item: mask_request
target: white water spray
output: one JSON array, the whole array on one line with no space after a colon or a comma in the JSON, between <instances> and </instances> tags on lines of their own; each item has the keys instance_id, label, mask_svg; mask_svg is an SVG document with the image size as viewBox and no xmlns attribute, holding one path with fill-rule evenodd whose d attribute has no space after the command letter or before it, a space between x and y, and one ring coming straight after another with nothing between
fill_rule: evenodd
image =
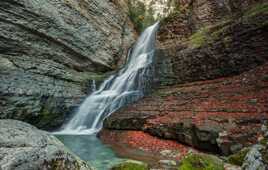
<instances>
[{"instance_id":1,"label":"white water spray","mask_svg":"<svg viewBox=\"0 0 268 170\"><path fill-rule=\"evenodd\" d=\"M155 38L159 23L156 23L145 30L139 38L134 47L132 51L130 51L128 56L128 60L124 68L123 68L116 74L111 76L106 80L102 84L100 88L89 96L87 98L80 107L78 111L72 119L68 123L63 130L58 133L63 134L90 134L98 132L102 127L104 119L112 113L120 108L141 98L152 83L153 75L153 66L155 47Z\"/></svg>"}]
</instances>

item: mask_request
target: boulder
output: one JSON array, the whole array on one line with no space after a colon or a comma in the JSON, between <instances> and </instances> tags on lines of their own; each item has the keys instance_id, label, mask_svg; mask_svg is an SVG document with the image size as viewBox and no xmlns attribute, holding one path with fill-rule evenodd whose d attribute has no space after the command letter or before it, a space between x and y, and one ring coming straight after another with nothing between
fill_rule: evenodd
<instances>
[{"instance_id":1,"label":"boulder","mask_svg":"<svg viewBox=\"0 0 268 170\"><path fill-rule=\"evenodd\" d=\"M267 170L268 168L268 148L266 144L266 146L262 145L254 145L249 151L246 156L244 161L242 167L243 170L254 170L252 169L261 170Z\"/></svg>"},{"instance_id":2,"label":"boulder","mask_svg":"<svg viewBox=\"0 0 268 170\"><path fill-rule=\"evenodd\" d=\"M0 120L0 169L3 170L54 170L93 170L88 164L81 160L67 149L57 138L26 123L20 121L12 120Z\"/></svg>"},{"instance_id":3,"label":"boulder","mask_svg":"<svg viewBox=\"0 0 268 170\"><path fill-rule=\"evenodd\" d=\"M265 135L268 133L268 123L266 122L265 122L262 127L262 132L263 136L260 139L259 143L251 147L247 153L244 159L244 161L242 165L243 170L250 170L254 169L261 170L267 170L268 168L268 136Z\"/></svg>"}]
</instances>

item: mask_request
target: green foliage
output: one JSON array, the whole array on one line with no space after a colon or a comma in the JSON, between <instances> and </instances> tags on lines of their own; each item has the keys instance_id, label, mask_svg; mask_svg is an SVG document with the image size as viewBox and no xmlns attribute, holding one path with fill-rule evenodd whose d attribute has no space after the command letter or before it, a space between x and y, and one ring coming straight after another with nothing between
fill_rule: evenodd
<instances>
[{"instance_id":1,"label":"green foliage","mask_svg":"<svg viewBox=\"0 0 268 170\"><path fill-rule=\"evenodd\" d=\"M182 160L181 165L178 169L179 170L224 170L223 162L217 158L212 156L201 154L189 154L187 157Z\"/></svg>"},{"instance_id":2,"label":"green foliage","mask_svg":"<svg viewBox=\"0 0 268 170\"><path fill-rule=\"evenodd\" d=\"M150 8L148 11L145 6L142 2L136 1L132 1L130 0L126 3L128 3L129 12L128 14L131 20L134 24L135 28L138 32L142 32L144 29L150 25L152 25L155 21L154 17L153 16L153 10Z\"/></svg>"},{"instance_id":3,"label":"green foliage","mask_svg":"<svg viewBox=\"0 0 268 170\"><path fill-rule=\"evenodd\" d=\"M228 160L228 163L240 166L242 166L244 159L246 156L249 150L249 148L244 148L246 149L243 149L237 153L230 156L229 155L227 162Z\"/></svg>"}]
</instances>

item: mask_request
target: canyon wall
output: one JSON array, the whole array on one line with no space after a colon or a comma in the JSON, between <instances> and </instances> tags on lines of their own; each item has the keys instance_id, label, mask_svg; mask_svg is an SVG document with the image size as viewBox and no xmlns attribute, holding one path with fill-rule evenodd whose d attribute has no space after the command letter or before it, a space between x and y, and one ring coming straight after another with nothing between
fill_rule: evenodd
<instances>
[{"instance_id":1,"label":"canyon wall","mask_svg":"<svg viewBox=\"0 0 268 170\"><path fill-rule=\"evenodd\" d=\"M205 150L228 155L256 142L263 122L268 119L267 89L268 36L267 32L268 6L267 2L259 1L219 1L201 0L189 1L180 1L180 10L162 21L158 37L158 44L156 70L156 88L153 94L111 115L105 122L105 128L112 130L140 130L161 138L170 139Z\"/></svg>"},{"instance_id":2,"label":"canyon wall","mask_svg":"<svg viewBox=\"0 0 268 170\"><path fill-rule=\"evenodd\" d=\"M59 126L64 120L69 112L79 103L84 96L90 92L90 88L92 84L92 80L102 80L106 73L113 70L118 67L118 62L122 63L127 52L127 50L135 40L135 33L127 16L121 9L112 2L104 0L2 0L0 4L0 114L0 118L9 118L22 120L33 124L41 128L53 128Z\"/></svg>"}]
</instances>

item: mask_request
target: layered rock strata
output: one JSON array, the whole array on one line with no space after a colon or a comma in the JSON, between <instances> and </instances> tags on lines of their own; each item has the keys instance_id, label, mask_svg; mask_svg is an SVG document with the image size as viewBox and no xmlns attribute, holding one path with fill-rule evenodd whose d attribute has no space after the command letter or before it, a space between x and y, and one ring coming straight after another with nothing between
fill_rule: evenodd
<instances>
[{"instance_id":1,"label":"layered rock strata","mask_svg":"<svg viewBox=\"0 0 268 170\"><path fill-rule=\"evenodd\" d=\"M134 40L135 34L126 14L122 12L120 8L113 3L106 0L40 0L3 0L0 4L0 114L0 118L9 118L23 120L36 125L41 128L54 128L60 125L66 117L66 113L70 112L77 105L86 94L90 93L93 80L102 80L106 72L116 68L118 62L123 60L128 48L130 47Z\"/></svg>"},{"instance_id":2,"label":"layered rock strata","mask_svg":"<svg viewBox=\"0 0 268 170\"><path fill-rule=\"evenodd\" d=\"M160 48L157 54L157 70L158 87L153 94L115 113L105 121L105 127L109 129L130 130L139 130L144 131L161 138L170 139L193 146L200 149L219 153L227 155L238 151L245 146L249 146L257 142L263 121L268 119L267 72L268 68L267 61L268 47L266 27L267 27L267 3L260 3L256 5L253 2L253 6L248 7L241 13L237 14L233 13L233 17L216 23L192 33L177 45L171 44L164 44L160 40Z\"/></svg>"}]
</instances>

